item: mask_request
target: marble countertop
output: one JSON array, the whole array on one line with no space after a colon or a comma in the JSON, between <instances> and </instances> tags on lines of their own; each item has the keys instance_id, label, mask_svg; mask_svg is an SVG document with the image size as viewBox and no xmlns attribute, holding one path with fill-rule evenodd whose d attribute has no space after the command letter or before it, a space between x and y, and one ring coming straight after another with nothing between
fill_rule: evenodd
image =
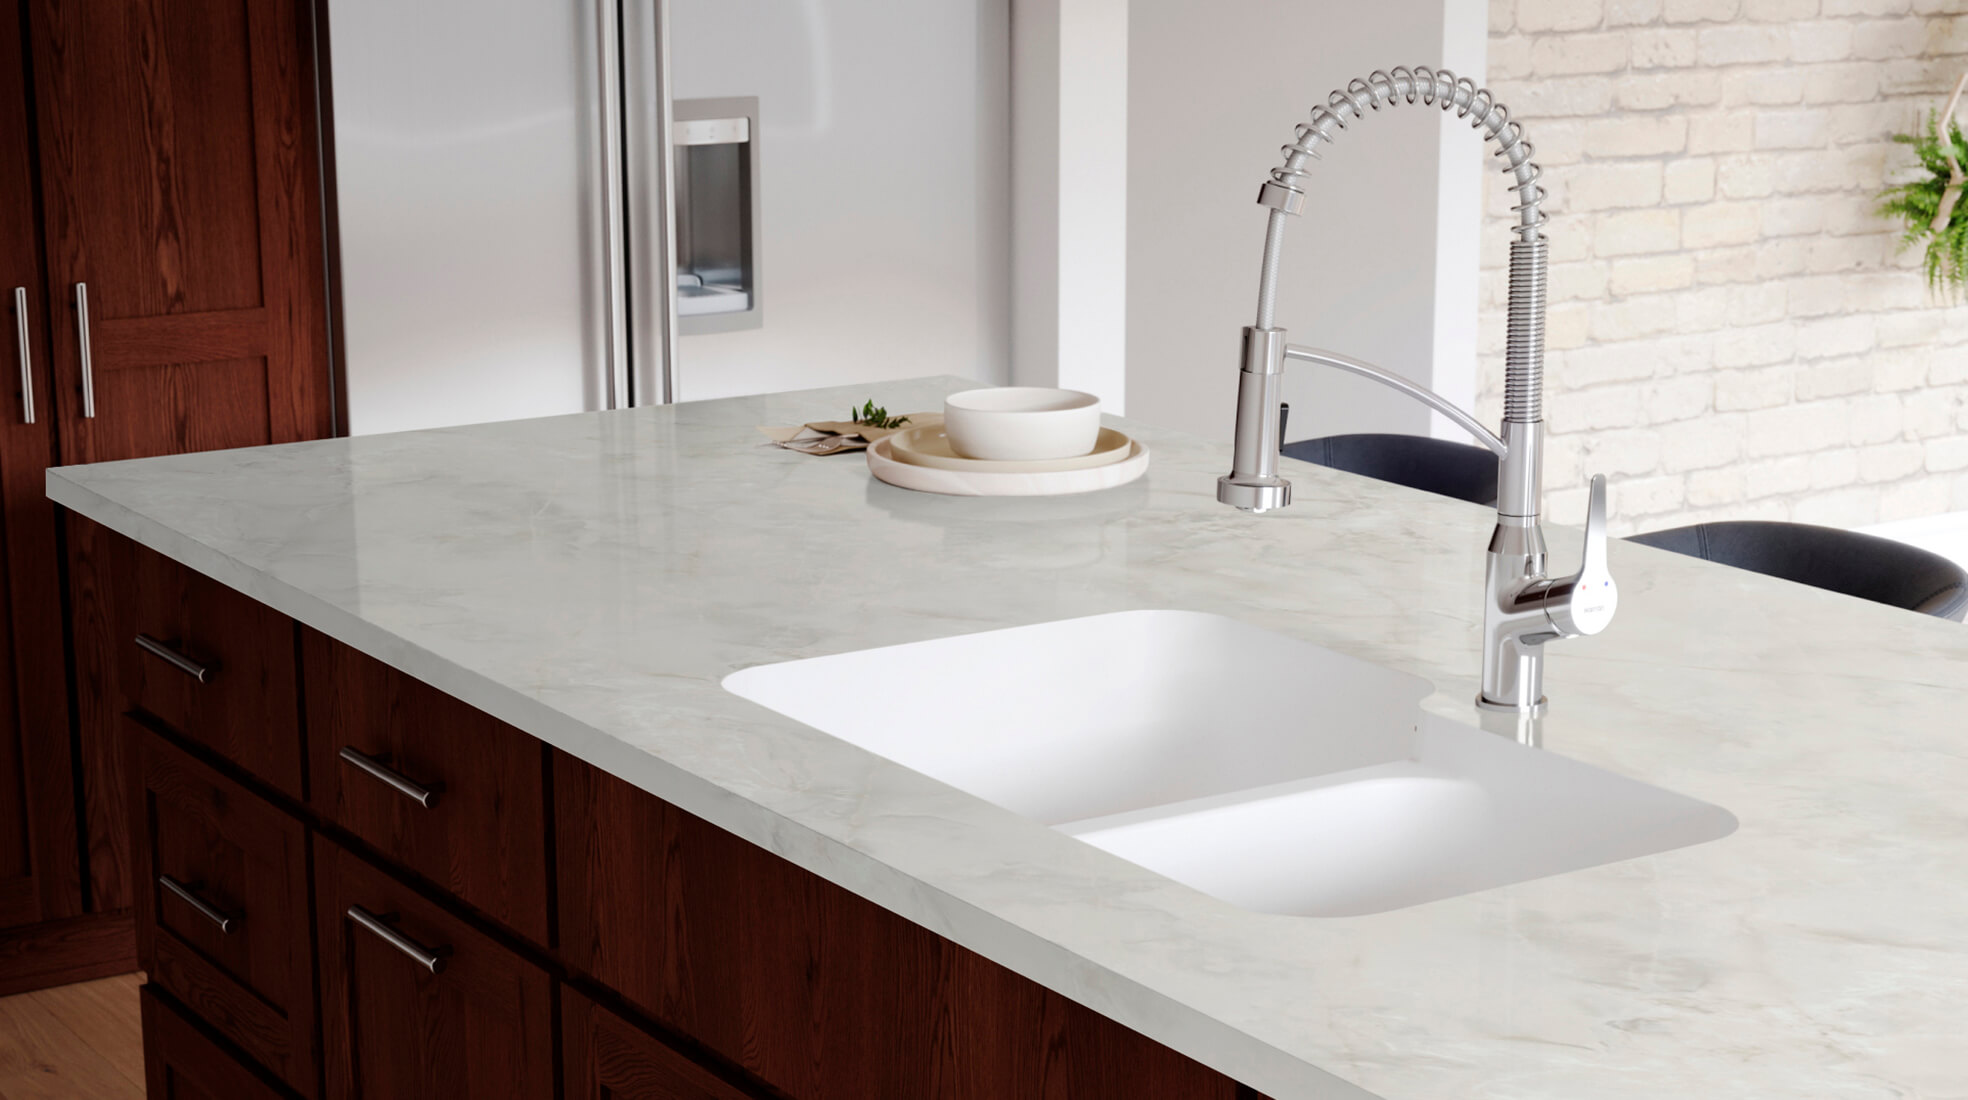
<instances>
[{"instance_id":1,"label":"marble countertop","mask_svg":"<svg viewBox=\"0 0 1968 1100\"><path fill-rule=\"evenodd\" d=\"M759 446L754 426L823 418L870 396L890 409L928 409L966 382L944 378L49 470L50 497L1277 1098L1656 1100L1672 1097L1963 1099L1968 1086L1968 628L1615 541L1622 608L1606 634L1554 645L1547 670L1547 749L1728 808L1741 828L1723 841L1377 915L1327 920L1260 915L1234 908L724 692L721 677L752 665L1111 611L1165 607L1217 612L1421 675L1437 685L1427 709L1476 722L1482 552L1492 519L1483 508L1291 462L1296 504L1256 517L1214 503L1226 444L1109 420L1151 444L1154 464L1142 482L1085 497L985 500L918 495L873 482L859 456L812 457ZM1576 533L1552 531L1554 565L1571 567Z\"/></svg>"}]
</instances>

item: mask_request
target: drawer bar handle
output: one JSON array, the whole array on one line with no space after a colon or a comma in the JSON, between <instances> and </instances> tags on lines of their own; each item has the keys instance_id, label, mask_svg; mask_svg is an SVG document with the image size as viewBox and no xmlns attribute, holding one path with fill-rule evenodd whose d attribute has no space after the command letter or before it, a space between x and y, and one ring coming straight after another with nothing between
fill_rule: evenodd
<instances>
[{"instance_id":1,"label":"drawer bar handle","mask_svg":"<svg viewBox=\"0 0 1968 1100\"><path fill-rule=\"evenodd\" d=\"M352 747L343 747L338 754L341 759L393 788L426 809L433 809L436 805L442 786L434 784L428 787L418 784L385 765L381 760L363 754Z\"/></svg>"},{"instance_id":2,"label":"drawer bar handle","mask_svg":"<svg viewBox=\"0 0 1968 1100\"><path fill-rule=\"evenodd\" d=\"M201 683L210 683L212 670L209 666L196 662L149 635L139 633L133 640L139 648L157 657Z\"/></svg>"},{"instance_id":3,"label":"drawer bar handle","mask_svg":"<svg viewBox=\"0 0 1968 1100\"><path fill-rule=\"evenodd\" d=\"M441 949L437 952L428 951L390 926L386 916L378 916L357 905L351 905L346 912L347 917L425 968L433 975L441 974L446 969L448 949Z\"/></svg>"},{"instance_id":4,"label":"drawer bar handle","mask_svg":"<svg viewBox=\"0 0 1968 1100\"><path fill-rule=\"evenodd\" d=\"M238 919L228 915L197 896L194 891L202 888L202 883L183 884L166 873L158 876L159 885L182 900L201 915L213 923L222 934L229 934Z\"/></svg>"}]
</instances>

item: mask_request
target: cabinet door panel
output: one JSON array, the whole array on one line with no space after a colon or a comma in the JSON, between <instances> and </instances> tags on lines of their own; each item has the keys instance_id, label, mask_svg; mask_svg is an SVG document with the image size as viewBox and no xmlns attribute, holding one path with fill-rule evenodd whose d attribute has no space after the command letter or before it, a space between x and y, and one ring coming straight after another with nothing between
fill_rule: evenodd
<instances>
[{"instance_id":1,"label":"cabinet door panel","mask_svg":"<svg viewBox=\"0 0 1968 1100\"><path fill-rule=\"evenodd\" d=\"M144 987L141 1002L148 1100L288 1100L288 1095L220 1047L161 999L151 987Z\"/></svg>"},{"instance_id":2,"label":"cabinet door panel","mask_svg":"<svg viewBox=\"0 0 1968 1100\"><path fill-rule=\"evenodd\" d=\"M566 1100L753 1100L753 1096L694 1063L663 1042L572 989L562 987L563 1055L566 1067Z\"/></svg>"},{"instance_id":3,"label":"cabinet door panel","mask_svg":"<svg viewBox=\"0 0 1968 1100\"><path fill-rule=\"evenodd\" d=\"M338 1100L422 1100L443 1095L477 1100L551 1100L554 1095L552 981L543 971L350 852L316 834L317 897L327 1095ZM393 941L352 914L380 923L398 942ZM411 953L441 960L438 973Z\"/></svg>"},{"instance_id":4,"label":"cabinet door panel","mask_svg":"<svg viewBox=\"0 0 1968 1100\"><path fill-rule=\"evenodd\" d=\"M315 993L311 952L305 830L301 823L135 722L126 720L125 752L135 776L138 943L141 961L152 980L299 1092L313 1096L316 1079Z\"/></svg>"},{"instance_id":5,"label":"cabinet door panel","mask_svg":"<svg viewBox=\"0 0 1968 1100\"><path fill-rule=\"evenodd\" d=\"M303 663L309 683L306 705L312 800L316 812L535 943L545 945L548 936L545 798L546 749L537 739L376 660L316 632L303 629ZM420 788L431 793L421 800L407 791Z\"/></svg>"},{"instance_id":6,"label":"cabinet door panel","mask_svg":"<svg viewBox=\"0 0 1968 1100\"><path fill-rule=\"evenodd\" d=\"M311 438L329 431L325 312L312 71L311 13L306 0L134 0L105 6L92 0L33 0L48 250L48 295L59 306L54 334L66 462L86 462ZM87 284L88 344L94 371L95 416L85 416L77 284Z\"/></svg>"},{"instance_id":7,"label":"cabinet door panel","mask_svg":"<svg viewBox=\"0 0 1968 1100\"><path fill-rule=\"evenodd\" d=\"M0 571L0 774L0 929L79 915L82 911L82 884L76 832L53 507L43 496L43 471L53 460L50 360L41 250L32 177L33 158L18 0L0 0ZM31 385L22 386L21 342L24 333ZM30 389L35 422L28 423Z\"/></svg>"}]
</instances>

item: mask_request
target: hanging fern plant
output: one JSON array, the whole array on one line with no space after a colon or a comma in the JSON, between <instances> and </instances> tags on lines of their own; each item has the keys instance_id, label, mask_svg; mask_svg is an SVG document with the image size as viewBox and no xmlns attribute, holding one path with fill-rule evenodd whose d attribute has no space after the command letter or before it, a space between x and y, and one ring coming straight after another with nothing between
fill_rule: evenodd
<instances>
[{"instance_id":1,"label":"hanging fern plant","mask_svg":"<svg viewBox=\"0 0 1968 1100\"><path fill-rule=\"evenodd\" d=\"M1965 74L1942 113L1929 117L1925 135L1894 135L1895 141L1912 147L1927 173L1919 179L1888 189L1882 196L1880 214L1904 221L1903 246L1925 242L1924 270L1931 289L1951 297L1960 297L1968 288L1968 206L1961 202L1964 183L1968 181L1962 165L1968 162L1968 145L1954 116L1968 82Z\"/></svg>"}]
</instances>

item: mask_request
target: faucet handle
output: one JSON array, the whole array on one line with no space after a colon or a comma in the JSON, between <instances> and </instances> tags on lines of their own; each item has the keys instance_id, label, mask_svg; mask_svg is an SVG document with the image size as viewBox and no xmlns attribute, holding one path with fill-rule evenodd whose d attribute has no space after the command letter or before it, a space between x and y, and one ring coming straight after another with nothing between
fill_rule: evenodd
<instances>
[{"instance_id":1,"label":"faucet handle","mask_svg":"<svg viewBox=\"0 0 1968 1100\"><path fill-rule=\"evenodd\" d=\"M1619 593L1607 565L1606 503L1607 483L1604 475L1595 475L1591 482L1581 566L1576 574L1555 582L1546 590L1545 607L1548 618L1560 635L1566 637L1598 634L1611 622L1617 607Z\"/></svg>"},{"instance_id":2,"label":"faucet handle","mask_svg":"<svg viewBox=\"0 0 1968 1100\"><path fill-rule=\"evenodd\" d=\"M1596 576L1611 582L1607 564L1607 481L1604 475L1593 475L1590 482L1589 499L1584 532L1584 547L1580 573L1581 577Z\"/></svg>"}]
</instances>

